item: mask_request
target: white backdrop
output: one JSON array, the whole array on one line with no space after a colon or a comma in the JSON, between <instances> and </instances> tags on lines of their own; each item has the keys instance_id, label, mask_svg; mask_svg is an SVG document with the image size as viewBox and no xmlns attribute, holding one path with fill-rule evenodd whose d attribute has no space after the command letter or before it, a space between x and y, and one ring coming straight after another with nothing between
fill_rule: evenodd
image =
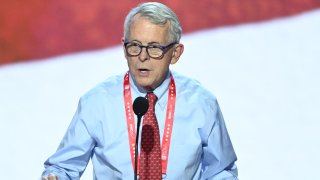
<instances>
[{"instance_id":1,"label":"white backdrop","mask_svg":"<svg viewBox=\"0 0 320 180\"><path fill-rule=\"evenodd\" d=\"M171 68L189 76L197 79L217 96L238 158L239 177L244 180L297 179L317 179L320 159L320 131L320 85L319 81L320 73L320 10L286 18L259 23L204 30L200 32L184 35L182 41L185 45L185 52L179 62ZM10 65L0 67L0 157L0 179L18 180L23 179L38 179L43 169L43 163L56 149L76 109L79 97L95 85L112 75L124 72L127 68L120 45L114 48L55 57L29 63ZM92 168L90 163L82 179L92 179Z\"/></svg>"}]
</instances>

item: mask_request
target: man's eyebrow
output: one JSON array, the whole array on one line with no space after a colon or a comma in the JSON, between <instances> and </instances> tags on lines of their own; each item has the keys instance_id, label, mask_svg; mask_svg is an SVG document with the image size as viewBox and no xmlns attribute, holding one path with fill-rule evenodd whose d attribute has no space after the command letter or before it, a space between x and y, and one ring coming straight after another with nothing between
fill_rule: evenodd
<instances>
[{"instance_id":1,"label":"man's eyebrow","mask_svg":"<svg viewBox=\"0 0 320 180\"><path fill-rule=\"evenodd\" d=\"M161 43L153 41L151 42L149 42L148 45L160 45Z\"/></svg>"},{"instance_id":2,"label":"man's eyebrow","mask_svg":"<svg viewBox=\"0 0 320 180\"><path fill-rule=\"evenodd\" d=\"M148 42L147 45L161 45L161 43L154 41L150 42ZM143 44L141 41L134 39L129 42L132 42L142 44Z\"/></svg>"},{"instance_id":3,"label":"man's eyebrow","mask_svg":"<svg viewBox=\"0 0 320 180\"><path fill-rule=\"evenodd\" d=\"M129 41L132 42L143 44L139 41L134 39L135 40Z\"/></svg>"}]
</instances>

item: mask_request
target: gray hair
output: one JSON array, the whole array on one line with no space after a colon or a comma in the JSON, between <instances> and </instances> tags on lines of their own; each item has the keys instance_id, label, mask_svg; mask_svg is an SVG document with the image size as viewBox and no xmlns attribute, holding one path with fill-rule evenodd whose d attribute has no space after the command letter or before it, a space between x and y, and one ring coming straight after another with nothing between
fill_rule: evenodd
<instances>
[{"instance_id":1,"label":"gray hair","mask_svg":"<svg viewBox=\"0 0 320 180\"><path fill-rule=\"evenodd\" d=\"M179 42L181 37L182 29L178 18L176 14L169 8L163 4L156 2L147 2L149 3L145 3L141 4L130 11L128 15L126 17L124 24L124 35L125 39L129 38L130 31L130 27L134 19L135 15L139 14L141 17L145 17L149 19L151 23L162 26L166 24L169 20L170 29L169 30L169 40L173 42Z\"/></svg>"}]
</instances>

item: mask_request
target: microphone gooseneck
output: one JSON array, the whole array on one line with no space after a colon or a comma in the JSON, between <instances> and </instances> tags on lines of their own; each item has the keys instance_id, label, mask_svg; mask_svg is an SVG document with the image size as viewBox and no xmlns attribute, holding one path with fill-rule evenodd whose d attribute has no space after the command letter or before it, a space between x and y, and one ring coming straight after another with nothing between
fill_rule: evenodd
<instances>
[{"instance_id":1,"label":"microphone gooseneck","mask_svg":"<svg viewBox=\"0 0 320 180\"><path fill-rule=\"evenodd\" d=\"M133 105L133 110L135 114L136 114L138 119L137 120L137 131L136 135L135 152L135 159L134 176L134 180L137 180L137 170L138 152L138 146L139 132L141 120L142 116L146 113L149 107L149 103L147 99L143 97L138 97L134 100Z\"/></svg>"}]
</instances>

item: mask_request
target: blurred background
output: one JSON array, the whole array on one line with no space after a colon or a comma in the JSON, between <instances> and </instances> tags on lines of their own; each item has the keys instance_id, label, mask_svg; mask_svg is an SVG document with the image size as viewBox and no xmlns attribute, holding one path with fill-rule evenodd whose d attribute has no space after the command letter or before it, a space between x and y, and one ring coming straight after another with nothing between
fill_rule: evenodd
<instances>
[{"instance_id":1,"label":"blurred background","mask_svg":"<svg viewBox=\"0 0 320 180\"><path fill-rule=\"evenodd\" d=\"M184 34L181 41L185 46L185 52L178 63L172 69L196 79L217 96L238 158L239 178L247 180L294 179L317 179L320 147L320 113L320 85L319 81L320 73L320 0L204 0L200 1L188 0L160 1L173 9L181 20ZM111 75L123 73L127 68L120 41L123 33L123 21L129 10L138 4L147 1L129 0L108 1L60 0L30 0L26 1L10 0L0 0L0 154L1 158L0 173L1 179L38 179L43 169L43 163L56 149L70 122L80 97L91 88ZM90 163L81 179L92 179L92 167Z\"/></svg>"}]
</instances>

